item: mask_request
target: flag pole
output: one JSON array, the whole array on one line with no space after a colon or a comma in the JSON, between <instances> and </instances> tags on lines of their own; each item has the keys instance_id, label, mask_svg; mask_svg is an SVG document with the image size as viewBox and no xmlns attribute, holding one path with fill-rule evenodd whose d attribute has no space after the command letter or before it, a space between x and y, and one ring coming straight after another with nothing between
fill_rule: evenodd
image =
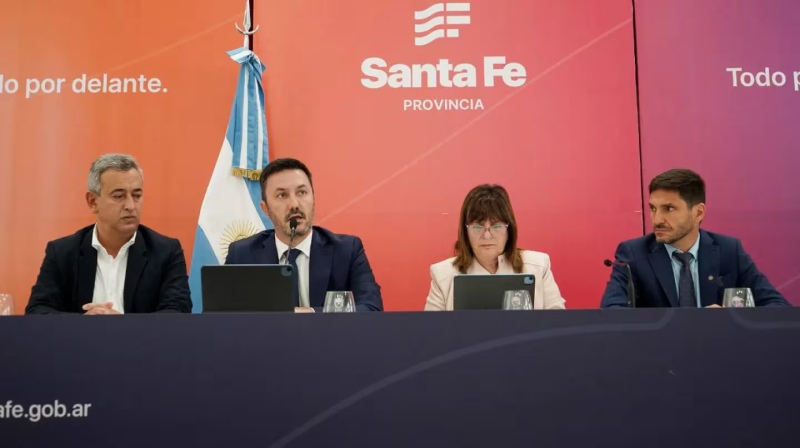
<instances>
[{"instance_id":1,"label":"flag pole","mask_svg":"<svg viewBox=\"0 0 800 448\"><path fill-rule=\"evenodd\" d=\"M244 19L242 24L244 28L240 28L238 23L235 24L236 29L240 34L244 35L244 40L243 47L247 48L252 50L252 40L251 36L259 30L259 25L256 25L255 29L252 29L251 16L251 9L253 4L253 0L246 0L246 5L244 15Z\"/></svg>"}]
</instances>

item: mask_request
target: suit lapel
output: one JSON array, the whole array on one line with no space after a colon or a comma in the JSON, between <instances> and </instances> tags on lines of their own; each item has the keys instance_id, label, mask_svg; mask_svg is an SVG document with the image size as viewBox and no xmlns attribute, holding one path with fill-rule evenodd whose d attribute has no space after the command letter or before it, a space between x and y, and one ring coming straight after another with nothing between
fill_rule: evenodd
<instances>
[{"instance_id":1,"label":"suit lapel","mask_svg":"<svg viewBox=\"0 0 800 448\"><path fill-rule=\"evenodd\" d=\"M137 233L135 243L129 247L128 256L125 278L123 296L125 313L129 313L133 312L133 307L134 299L140 278L148 260L146 256L147 249L141 230Z\"/></svg>"},{"instance_id":2,"label":"suit lapel","mask_svg":"<svg viewBox=\"0 0 800 448\"><path fill-rule=\"evenodd\" d=\"M708 233L701 230L700 241L700 245L698 253L698 273L699 277L696 281L700 282L699 285L701 303L703 307L717 303L719 287L717 283L719 278L720 262L719 248L713 239Z\"/></svg>"},{"instance_id":3,"label":"suit lapel","mask_svg":"<svg viewBox=\"0 0 800 448\"><path fill-rule=\"evenodd\" d=\"M273 231L265 241L260 249L255 255L255 264L279 264L279 257L277 253L276 240L275 234Z\"/></svg>"},{"instance_id":4,"label":"suit lapel","mask_svg":"<svg viewBox=\"0 0 800 448\"><path fill-rule=\"evenodd\" d=\"M324 305L325 295L328 289L329 280L333 262L333 253L334 247L327 241L323 241L323 238L317 230L312 235L312 241L310 262L309 269L309 302L312 307L316 306L319 307Z\"/></svg>"},{"instance_id":5,"label":"suit lapel","mask_svg":"<svg viewBox=\"0 0 800 448\"><path fill-rule=\"evenodd\" d=\"M93 298L97 266L97 252L92 245L93 227L84 237L81 243L80 249L80 253L77 265L77 282L75 295L73 299L78 303L78 311L84 305L92 302Z\"/></svg>"},{"instance_id":6,"label":"suit lapel","mask_svg":"<svg viewBox=\"0 0 800 448\"><path fill-rule=\"evenodd\" d=\"M651 247L651 251L648 255L648 260L655 273L657 278L669 301L672 307L678 307L678 302L677 291L671 262L667 251L663 244L654 242Z\"/></svg>"}]
</instances>

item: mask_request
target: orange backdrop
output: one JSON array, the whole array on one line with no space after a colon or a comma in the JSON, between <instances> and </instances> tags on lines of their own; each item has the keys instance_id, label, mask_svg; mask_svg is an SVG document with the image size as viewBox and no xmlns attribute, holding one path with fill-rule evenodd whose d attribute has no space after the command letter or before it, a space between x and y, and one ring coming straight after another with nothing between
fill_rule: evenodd
<instances>
[{"instance_id":1,"label":"orange backdrop","mask_svg":"<svg viewBox=\"0 0 800 448\"><path fill-rule=\"evenodd\" d=\"M233 24L241 20L245 2L209 0L91 0L35 2L24 0L0 1L0 77L20 79L20 91L15 94L0 93L0 292L13 294L18 315L23 311L42 260L46 242L71 233L94 221L84 201L89 164L97 155L109 152L124 152L136 155L145 170L145 200L143 222L163 233L180 238L189 261L200 205L224 135L240 68L225 53L243 43ZM129 94L73 94L69 82L85 73L90 76L139 77L159 78L167 93ZM25 78L67 78L62 94L38 94L25 99Z\"/></svg>"}]
</instances>

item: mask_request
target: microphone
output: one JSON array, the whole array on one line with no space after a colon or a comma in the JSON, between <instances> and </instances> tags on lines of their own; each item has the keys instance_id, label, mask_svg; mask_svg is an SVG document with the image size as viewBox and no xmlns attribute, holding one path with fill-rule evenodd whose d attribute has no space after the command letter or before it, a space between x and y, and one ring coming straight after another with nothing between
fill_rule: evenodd
<instances>
[{"instance_id":1,"label":"microphone","mask_svg":"<svg viewBox=\"0 0 800 448\"><path fill-rule=\"evenodd\" d=\"M292 243L295 237L296 233L296 229L298 224L297 219L297 218L292 217L289 222L291 235L290 233L290 240L289 247L291 250L292 246Z\"/></svg>"},{"instance_id":2,"label":"microphone","mask_svg":"<svg viewBox=\"0 0 800 448\"><path fill-rule=\"evenodd\" d=\"M288 245L289 249L286 253L286 259L285 263L289 265L289 254L292 248L293 241L295 237L296 233L297 223L297 219L295 218L291 218L289 222L290 228L290 240Z\"/></svg>"},{"instance_id":3,"label":"microphone","mask_svg":"<svg viewBox=\"0 0 800 448\"><path fill-rule=\"evenodd\" d=\"M613 261L609 259L604 259L604 265L608 267L615 266L622 267L626 269L627 277L627 286L628 306L631 308L636 308L636 295L632 272L630 265L628 263L617 261Z\"/></svg>"}]
</instances>

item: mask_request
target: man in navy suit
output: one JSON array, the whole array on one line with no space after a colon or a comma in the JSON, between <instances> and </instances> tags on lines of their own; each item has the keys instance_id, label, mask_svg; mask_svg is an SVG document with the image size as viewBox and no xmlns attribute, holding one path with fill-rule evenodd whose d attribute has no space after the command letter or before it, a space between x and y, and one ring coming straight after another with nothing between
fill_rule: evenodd
<instances>
[{"instance_id":1,"label":"man in navy suit","mask_svg":"<svg viewBox=\"0 0 800 448\"><path fill-rule=\"evenodd\" d=\"M376 282L365 253L361 240L355 236L337 234L313 224L315 203L311 173L303 163L292 158L274 160L263 169L260 178L262 200L260 204L275 226L275 230L271 229L230 244L225 264L268 264L289 263L297 269L295 304L295 312L316 312L323 307L327 291L352 291L357 311L382 311L383 305L379 286ZM297 222L294 237L290 225L292 218Z\"/></svg>"},{"instance_id":2,"label":"man in navy suit","mask_svg":"<svg viewBox=\"0 0 800 448\"><path fill-rule=\"evenodd\" d=\"M628 306L628 275L625 263L630 266L636 298L635 307L720 307L725 288L751 288L756 306L791 306L758 269L737 238L700 230L700 225L706 213L704 180L697 174L688 169L673 169L656 176L649 185L649 204L654 233L619 244L615 256L617 260L601 302L603 308Z\"/></svg>"}]
</instances>

